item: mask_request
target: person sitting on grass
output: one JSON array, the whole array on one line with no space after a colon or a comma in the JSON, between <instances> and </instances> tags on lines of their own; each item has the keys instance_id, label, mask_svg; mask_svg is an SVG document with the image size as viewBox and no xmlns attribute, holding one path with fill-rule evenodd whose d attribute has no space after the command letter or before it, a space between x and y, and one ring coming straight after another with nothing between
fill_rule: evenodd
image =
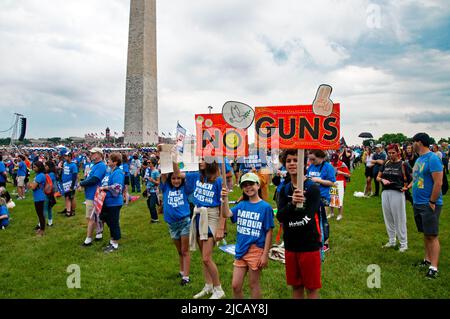
<instances>
[{"instance_id":1,"label":"person sitting on grass","mask_svg":"<svg viewBox=\"0 0 450 319\"><path fill-rule=\"evenodd\" d=\"M0 230L2 230L6 228L9 224L9 214L8 210L6 206L6 202L4 198L0 197Z\"/></svg>"},{"instance_id":2,"label":"person sitting on grass","mask_svg":"<svg viewBox=\"0 0 450 319\"><path fill-rule=\"evenodd\" d=\"M232 284L234 299L243 299L243 284L247 271L249 274L249 282L251 297L253 299L261 299L260 276L262 269L267 267L268 263L268 255L272 240L272 236L274 225L274 214L271 205L261 199L260 194L259 177L253 173L248 173L243 175L240 182L240 186L243 191L243 200L230 210L227 206L222 209L222 217L226 218L230 217L232 222L237 224L236 252L235 257ZM222 197L225 199L228 195L228 189L222 188Z\"/></svg>"}]
</instances>

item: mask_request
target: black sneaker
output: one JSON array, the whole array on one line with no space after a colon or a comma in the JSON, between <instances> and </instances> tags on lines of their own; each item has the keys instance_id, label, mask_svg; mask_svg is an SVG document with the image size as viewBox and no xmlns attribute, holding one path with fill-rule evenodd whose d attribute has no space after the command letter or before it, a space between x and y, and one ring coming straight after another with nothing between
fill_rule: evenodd
<instances>
[{"instance_id":1,"label":"black sneaker","mask_svg":"<svg viewBox=\"0 0 450 319\"><path fill-rule=\"evenodd\" d=\"M109 244L109 245L105 247L103 251L106 253L108 253L113 252L118 250L118 248L116 248L111 244Z\"/></svg>"},{"instance_id":2,"label":"black sneaker","mask_svg":"<svg viewBox=\"0 0 450 319\"><path fill-rule=\"evenodd\" d=\"M425 276L426 278L431 279L437 279L438 275L438 271L433 269L429 268Z\"/></svg>"},{"instance_id":3,"label":"black sneaker","mask_svg":"<svg viewBox=\"0 0 450 319\"><path fill-rule=\"evenodd\" d=\"M190 284L190 279L188 278L186 279L182 278L180 284L182 286L186 286Z\"/></svg>"},{"instance_id":4,"label":"black sneaker","mask_svg":"<svg viewBox=\"0 0 450 319\"><path fill-rule=\"evenodd\" d=\"M60 214L66 214L67 212L67 210L65 209L62 211L57 213Z\"/></svg>"},{"instance_id":5,"label":"black sneaker","mask_svg":"<svg viewBox=\"0 0 450 319\"><path fill-rule=\"evenodd\" d=\"M421 260L423 261L413 264L413 266L421 268L429 267L431 264L431 262L427 260Z\"/></svg>"},{"instance_id":6,"label":"black sneaker","mask_svg":"<svg viewBox=\"0 0 450 319\"><path fill-rule=\"evenodd\" d=\"M152 218L151 223L159 223L159 220L153 220Z\"/></svg>"}]
</instances>

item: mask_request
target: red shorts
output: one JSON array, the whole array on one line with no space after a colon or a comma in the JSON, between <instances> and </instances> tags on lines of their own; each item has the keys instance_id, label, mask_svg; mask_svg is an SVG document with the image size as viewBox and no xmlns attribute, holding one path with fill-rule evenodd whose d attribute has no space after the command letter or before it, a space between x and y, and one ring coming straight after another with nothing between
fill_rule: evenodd
<instances>
[{"instance_id":1,"label":"red shorts","mask_svg":"<svg viewBox=\"0 0 450 319\"><path fill-rule=\"evenodd\" d=\"M321 288L321 259L320 250L309 252L292 252L285 250L285 263L287 284L293 286L303 286L307 289L312 290Z\"/></svg>"}]
</instances>

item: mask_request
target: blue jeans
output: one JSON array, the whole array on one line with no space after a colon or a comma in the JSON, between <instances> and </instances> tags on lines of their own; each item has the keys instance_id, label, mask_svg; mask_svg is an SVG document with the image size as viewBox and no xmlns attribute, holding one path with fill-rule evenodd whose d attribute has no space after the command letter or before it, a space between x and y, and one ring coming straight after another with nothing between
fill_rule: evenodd
<instances>
[{"instance_id":1,"label":"blue jeans","mask_svg":"<svg viewBox=\"0 0 450 319\"><path fill-rule=\"evenodd\" d=\"M52 207L51 209L50 204L48 196L45 196L44 205L44 215L47 219L48 220L52 220Z\"/></svg>"},{"instance_id":2,"label":"blue jeans","mask_svg":"<svg viewBox=\"0 0 450 319\"><path fill-rule=\"evenodd\" d=\"M140 177L139 175L135 176L133 175L134 174L130 175L130 181L132 189L132 192L136 192L136 190L139 194L141 191Z\"/></svg>"},{"instance_id":3,"label":"blue jeans","mask_svg":"<svg viewBox=\"0 0 450 319\"><path fill-rule=\"evenodd\" d=\"M147 201L147 205L149 209L152 221L153 220L158 220L158 216L156 208L157 200L158 202L157 193L151 192L149 192L149 195Z\"/></svg>"}]
</instances>

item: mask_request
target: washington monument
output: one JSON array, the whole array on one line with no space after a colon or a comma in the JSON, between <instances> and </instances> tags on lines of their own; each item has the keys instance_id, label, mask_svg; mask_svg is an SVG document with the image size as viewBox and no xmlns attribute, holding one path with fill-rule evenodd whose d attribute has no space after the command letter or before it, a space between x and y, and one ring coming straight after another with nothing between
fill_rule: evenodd
<instances>
[{"instance_id":1,"label":"washington monument","mask_svg":"<svg viewBox=\"0 0 450 319\"><path fill-rule=\"evenodd\" d=\"M140 144L145 143L158 144L158 115L157 92L157 64L156 31L156 0L131 0L130 9L129 39L128 46L125 111L124 136L124 143L136 143Z\"/></svg>"}]
</instances>

